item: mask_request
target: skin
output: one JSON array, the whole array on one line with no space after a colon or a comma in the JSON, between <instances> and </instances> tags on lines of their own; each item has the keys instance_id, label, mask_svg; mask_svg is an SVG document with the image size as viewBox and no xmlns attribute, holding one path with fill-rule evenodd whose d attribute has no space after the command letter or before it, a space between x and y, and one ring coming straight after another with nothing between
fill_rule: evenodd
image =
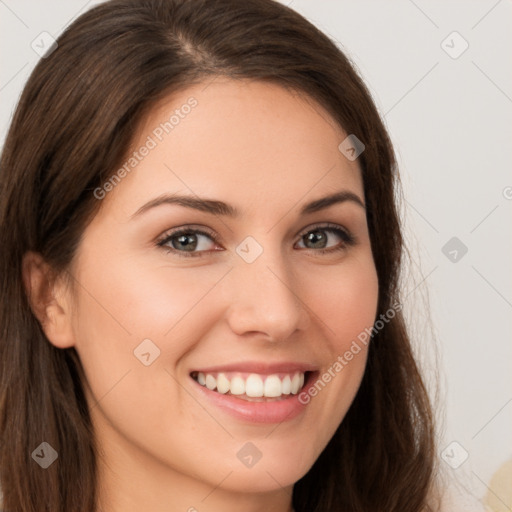
<instances>
[{"instance_id":1,"label":"skin","mask_svg":"<svg viewBox=\"0 0 512 512\"><path fill-rule=\"evenodd\" d=\"M101 511L110 512L150 510L161 512L291 511L291 488L311 467L344 417L358 389L365 369L367 349L363 348L309 404L302 415L280 424L254 424L234 418L201 397L189 373L195 368L245 361L309 361L325 372L366 327L372 327L377 309L378 282L370 245L365 209L350 200L315 213L300 216L301 205L341 190L349 190L365 202L359 164L344 157L337 147L347 136L326 111L310 99L269 83L216 79L212 84L199 84L168 97L151 111L134 137L133 150L141 147L155 128L192 96L199 103L102 201L101 209L86 229L69 272L71 285L64 279L47 281L45 263L34 253L25 257L25 276L35 310L51 343L60 348L75 347L85 369L88 402L102 455L99 462ZM141 206L165 192L219 199L240 209L240 218L217 216L176 205L162 205L130 218ZM155 245L168 231L184 225L210 228L218 237L218 243L200 235L202 257L181 257ZM306 244L301 237L327 221L347 230L357 239L354 246L345 245L337 234L323 230L328 246L342 246L342 250L324 254ZM132 353L143 339L151 339L161 354L149 367L142 364ZM234 250L249 235L263 248L263 253L249 265ZM252 468L245 467L235 455L248 440L255 444L263 456Z\"/></svg>"}]
</instances>

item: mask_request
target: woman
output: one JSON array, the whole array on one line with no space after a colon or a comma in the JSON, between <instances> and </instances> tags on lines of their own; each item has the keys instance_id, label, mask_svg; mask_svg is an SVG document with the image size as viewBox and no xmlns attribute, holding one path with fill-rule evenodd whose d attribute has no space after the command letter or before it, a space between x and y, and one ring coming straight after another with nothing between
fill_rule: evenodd
<instances>
[{"instance_id":1,"label":"woman","mask_svg":"<svg viewBox=\"0 0 512 512\"><path fill-rule=\"evenodd\" d=\"M271 0L114 0L90 10L72 24L36 68L25 87L2 153L0 189L1 265L1 481L5 511L232 511L416 511L436 509L434 426L428 397L410 348L397 285L403 242L395 202L396 169L391 143L368 92L345 56L329 39L294 11Z\"/></svg>"}]
</instances>

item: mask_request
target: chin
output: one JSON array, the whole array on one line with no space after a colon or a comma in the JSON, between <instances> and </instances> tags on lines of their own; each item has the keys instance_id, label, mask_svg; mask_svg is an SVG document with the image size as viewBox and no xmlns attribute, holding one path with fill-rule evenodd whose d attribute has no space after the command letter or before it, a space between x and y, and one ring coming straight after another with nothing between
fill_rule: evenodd
<instances>
[{"instance_id":1,"label":"chin","mask_svg":"<svg viewBox=\"0 0 512 512\"><path fill-rule=\"evenodd\" d=\"M292 466L287 467L283 464L277 464L270 469L266 466L256 470L256 466L251 469L234 471L226 480L223 484L223 487L234 492L245 493L269 493L283 490L283 488L291 487L307 473L310 467L305 467L300 470ZM294 461L287 461L292 465Z\"/></svg>"}]
</instances>

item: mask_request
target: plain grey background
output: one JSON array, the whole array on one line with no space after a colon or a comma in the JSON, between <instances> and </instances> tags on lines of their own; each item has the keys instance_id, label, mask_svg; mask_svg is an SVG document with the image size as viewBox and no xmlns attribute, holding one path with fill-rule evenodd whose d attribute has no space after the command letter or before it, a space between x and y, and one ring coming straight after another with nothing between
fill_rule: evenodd
<instances>
[{"instance_id":1,"label":"plain grey background","mask_svg":"<svg viewBox=\"0 0 512 512\"><path fill-rule=\"evenodd\" d=\"M404 284L405 309L430 388L434 390L436 363L439 359L439 401L435 404L442 422L439 429L439 454L447 474L459 480L462 494L480 499L492 493L495 505L509 511L512 506L490 483L493 473L512 456L512 273L511 269L512 151L512 2L508 0L451 1L397 0L384 2L376 0L283 0L329 35L350 56L367 83L391 135L399 161L405 199L402 210L412 261ZM18 96L39 57L36 50L58 34L78 15L99 2L79 0L0 0L0 137L3 143ZM434 329L429 330L429 317Z\"/></svg>"}]
</instances>

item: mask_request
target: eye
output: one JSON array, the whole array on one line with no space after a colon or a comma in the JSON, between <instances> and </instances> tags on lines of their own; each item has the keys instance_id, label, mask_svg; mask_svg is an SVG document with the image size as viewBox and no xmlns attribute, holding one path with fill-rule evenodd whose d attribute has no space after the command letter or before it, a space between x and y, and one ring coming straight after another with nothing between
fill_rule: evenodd
<instances>
[{"instance_id":1,"label":"eye","mask_svg":"<svg viewBox=\"0 0 512 512\"><path fill-rule=\"evenodd\" d=\"M181 227L166 233L162 239L157 242L157 246L164 248L168 253L173 253L181 257L202 257L206 252L225 250L220 248L214 233L207 230L188 227ZM348 231L336 225L321 225L309 230L302 234L298 244L302 244L301 248L312 250L318 253L328 253L346 249L347 247L355 244L355 239Z\"/></svg>"},{"instance_id":2,"label":"eye","mask_svg":"<svg viewBox=\"0 0 512 512\"><path fill-rule=\"evenodd\" d=\"M350 233L338 226L334 225L322 225L311 229L301 236L301 238L298 243L302 243L303 244L302 248L311 249L321 253L331 252L344 249L355 244L355 239ZM336 239L338 239L338 243L336 243Z\"/></svg>"},{"instance_id":3,"label":"eye","mask_svg":"<svg viewBox=\"0 0 512 512\"><path fill-rule=\"evenodd\" d=\"M205 231L193 228L186 227L177 229L166 234L163 239L156 243L157 245L164 248L169 252L177 253L179 256L192 257L202 256L202 253L214 250L220 250L215 248L216 244L216 239L214 235Z\"/></svg>"}]
</instances>

